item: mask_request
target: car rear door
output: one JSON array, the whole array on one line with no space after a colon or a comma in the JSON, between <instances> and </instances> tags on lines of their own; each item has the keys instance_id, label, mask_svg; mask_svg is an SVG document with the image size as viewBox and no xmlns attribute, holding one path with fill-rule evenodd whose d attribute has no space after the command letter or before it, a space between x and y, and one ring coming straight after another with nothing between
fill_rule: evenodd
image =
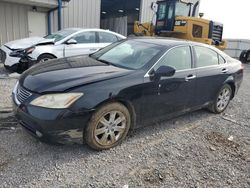
<instances>
[{"instance_id":1,"label":"car rear door","mask_svg":"<svg viewBox=\"0 0 250 188\"><path fill-rule=\"evenodd\" d=\"M65 57L73 56L78 55L85 55L93 53L99 50L100 48L100 46L98 42L97 41L97 33L93 31L85 31L78 34L77 34L70 39L72 39L76 40L77 44L65 44L65 49L64 53Z\"/></svg>"},{"instance_id":2,"label":"car rear door","mask_svg":"<svg viewBox=\"0 0 250 188\"><path fill-rule=\"evenodd\" d=\"M144 79L144 85L145 83L144 92L144 98L145 100L143 106L143 117L144 123L146 123L173 115L177 113L183 113L191 107L194 99L195 90L196 78L195 70L192 69L193 65L192 60L191 50L189 46L181 46L172 49L165 54L160 60L153 68L156 71L161 65L174 67L176 69L176 73L170 77L163 77L159 80L155 80L150 77L151 69Z\"/></svg>"},{"instance_id":3,"label":"car rear door","mask_svg":"<svg viewBox=\"0 0 250 188\"><path fill-rule=\"evenodd\" d=\"M102 49L103 48L107 46L112 43L116 42L120 39L115 35L113 34L108 32L104 32L100 31L101 32L97 32L98 39L99 45Z\"/></svg>"},{"instance_id":4,"label":"car rear door","mask_svg":"<svg viewBox=\"0 0 250 188\"><path fill-rule=\"evenodd\" d=\"M195 61L197 86L196 89L195 99L194 103L196 106L205 105L209 102L213 101L214 100L217 93L222 86L224 82L225 82L229 75L229 69L223 57L221 56L215 51L207 47L201 46L193 46Z\"/></svg>"}]
</instances>

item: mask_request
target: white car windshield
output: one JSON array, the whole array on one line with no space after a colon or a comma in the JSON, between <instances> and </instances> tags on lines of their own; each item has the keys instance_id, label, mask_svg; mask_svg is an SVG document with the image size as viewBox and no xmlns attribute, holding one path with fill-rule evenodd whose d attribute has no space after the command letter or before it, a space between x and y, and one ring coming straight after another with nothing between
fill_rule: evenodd
<instances>
[{"instance_id":1,"label":"white car windshield","mask_svg":"<svg viewBox=\"0 0 250 188\"><path fill-rule=\"evenodd\" d=\"M44 37L46 39L55 39L55 42L59 41L76 32L76 30L72 30L66 29L68 30L61 30L51 34Z\"/></svg>"}]
</instances>

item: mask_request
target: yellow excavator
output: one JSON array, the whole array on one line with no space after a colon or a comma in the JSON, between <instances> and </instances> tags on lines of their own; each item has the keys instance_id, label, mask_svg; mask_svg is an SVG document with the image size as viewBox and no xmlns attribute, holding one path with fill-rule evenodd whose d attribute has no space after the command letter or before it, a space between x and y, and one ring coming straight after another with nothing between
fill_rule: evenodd
<instances>
[{"instance_id":1,"label":"yellow excavator","mask_svg":"<svg viewBox=\"0 0 250 188\"><path fill-rule=\"evenodd\" d=\"M161 0L156 2L156 19L155 24L149 22L145 23L135 22L134 27L134 33L135 35L170 37L182 39L199 42L207 44L212 45L222 50L226 48L227 44L226 41L222 40L223 30L223 24L208 20L202 18L203 14L201 13L197 16L198 9L200 1L198 0L194 3L195 0Z\"/></svg>"}]
</instances>

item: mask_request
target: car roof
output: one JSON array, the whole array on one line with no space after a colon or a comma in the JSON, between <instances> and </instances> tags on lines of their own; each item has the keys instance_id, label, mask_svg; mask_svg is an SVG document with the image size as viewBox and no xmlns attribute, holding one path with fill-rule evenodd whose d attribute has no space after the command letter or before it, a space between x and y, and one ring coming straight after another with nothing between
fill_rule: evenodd
<instances>
[{"instance_id":1,"label":"car roof","mask_svg":"<svg viewBox=\"0 0 250 188\"><path fill-rule=\"evenodd\" d=\"M219 52L217 53L222 53L222 51L215 47L207 44L196 42L181 39L166 37L130 37L129 39L154 44L162 46L168 47L168 48L177 46L182 45L202 46L208 48L212 49L213 50Z\"/></svg>"},{"instance_id":2,"label":"car roof","mask_svg":"<svg viewBox=\"0 0 250 188\"><path fill-rule=\"evenodd\" d=\"M118 33L108 30L96 28L66 28L62 30L72 30L77 32L86 31L97 31L101 32L99 31L113 33L114 34L121 37L122 38L126 38L126 37Z\"/></svg>"},{"instance_id":3,"label":"car roof","mask_svg":"<svg viewBox=\"0 0 250 188\"><path fill-rule=\"evenodd\" d=\"M149 43L155 44L158 45L170 47L171 46L183 45L187 44L185 45L195 44L199 44L201 43L197 43L185 40L173 38L159 37L132 37L129 39L133 40Z\"/></svg>"}]
</instances>

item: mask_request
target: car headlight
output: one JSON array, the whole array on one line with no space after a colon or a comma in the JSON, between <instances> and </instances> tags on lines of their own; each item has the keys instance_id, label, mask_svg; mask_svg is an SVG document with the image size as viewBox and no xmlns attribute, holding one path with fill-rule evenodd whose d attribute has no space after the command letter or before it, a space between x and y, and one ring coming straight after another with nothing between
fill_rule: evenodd
<instances>
[{"instance_id":1,"label":"car headlight","mask_svg":"<svg viewBox=\"0 0 250 188\"><path fill-rule=\"evenodd\" d=\"M69 107L70 106L82 96L83 96L83 93L67 93L63 94L47 94L39 97L33 100L30 104L36 106L47 108L58 109L64 109Z\"/></svg>"},{"instance_id":2,"label":"car headlight","mask_svg":"<svg viewBox=\"0 0 250 188\"><path fill-rule=\"evenodd\" d=\"M28 54L32 53L35 49L35 47L31 47L26 49L25 50L26 54Z\"/></svg>"}]
</instances>

